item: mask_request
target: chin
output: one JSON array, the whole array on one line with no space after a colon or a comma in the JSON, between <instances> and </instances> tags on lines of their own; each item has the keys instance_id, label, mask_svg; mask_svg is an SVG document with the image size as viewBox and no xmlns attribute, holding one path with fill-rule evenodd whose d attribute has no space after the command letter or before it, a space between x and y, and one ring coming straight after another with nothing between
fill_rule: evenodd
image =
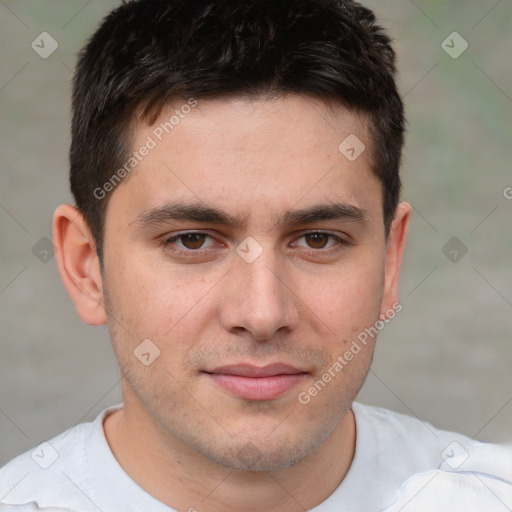
<instances>
[{"instance_id":1,"label":"chin","mask_svg":"<svg viewBox=\"0 0 512 512\"><path fill-rule=\"evenodd\" d=\"M247 440L237 443L230 447L218 447L218 449L213 449L209 447L205 450L198 449L202 454L213 462L221 466L235 470L253 472L273 472L282 470L295 464L304 458L314 449L316 445L305 445L303 440L298 440L296 444L284 443L283 440L271 442L264 438L260 440Z\"/></svg>"}]
</instances>

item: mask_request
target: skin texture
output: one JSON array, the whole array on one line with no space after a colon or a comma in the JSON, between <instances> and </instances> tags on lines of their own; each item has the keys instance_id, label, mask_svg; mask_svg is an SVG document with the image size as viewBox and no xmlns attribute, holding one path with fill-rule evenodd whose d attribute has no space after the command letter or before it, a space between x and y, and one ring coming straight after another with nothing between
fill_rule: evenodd
<instances>
[{"instance_id":1,"label":"skin texture","mask_svg":"<svg viewBox=\"0 0 512 512\"><path fill-rule=\"evenodd\" d=\"M382 219L382 187L370 169L370 144L364 119L341 107L328 107L319 100L291 95L278 98L203 100L158 142L154 135L155 126L168 119L179 105L168 106L153 126L135 125L133 148L138 149L151 137L158 143L110 196L106 217L103 274L100 269L92 237L82 216L70 205L59 206L54 217L54 234L61 276L83 321L96 326L107 322L122 374L124 408L105 419L104 430L114 455L131 478L154 497L177 510L222 511L290 511L310 509L325 500L341 482L353 459L356 425L350 407L367 374L376 342L373 338L306 406L298 401L298 394L309 389L347 349L360 332L376 323L398 301L397 284L410 213L409 204L400 203L387 240ZM266 400L244 400L218 386L206 372L220 366L242 363L260 367L277 362L289 364L304 372L297 385L275 398ZM150 211L176 201L218 208L239 220L238 226L200 221L147 218ZM312 220L293 225L286 221L284 213L342 202L363 211L363 216ZM367 145L361 156L351 163L337 148L352 133ZM133 353L146 338L161 350L159 356L147 367ZM250 235L263 251L249 264L235 250ZM200 238L166 240L186 230L207 234ZM325 236L303 236L312 231L328 232L344 241Z\"/></svg>"}]
</instances>

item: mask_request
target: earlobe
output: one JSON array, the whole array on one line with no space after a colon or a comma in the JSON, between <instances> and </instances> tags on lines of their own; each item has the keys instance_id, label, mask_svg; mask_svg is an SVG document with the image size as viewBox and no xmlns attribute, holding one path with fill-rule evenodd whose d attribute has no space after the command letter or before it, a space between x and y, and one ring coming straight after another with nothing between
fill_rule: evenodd
<instances>
[{"instance_id":1,"label":"earlobe","mask_svg":"<svg viewBox=\"0 0 512 512\"><path fill-rule=\"evenodd\" d=\"M401 266L407 235L411 211L411 206L406 202L402 202L398 204L395 216L390 228L387 243L386 253L385 276L382 305L381 306L381 317L386 316L387 312L394 309L395 305L399 302L398 287Z\"/></svg>"},{"instance_id":2,"label":"earlobe","mask_svg":"<svg viewBox=\"0 0 512 512\"><path fill-rule=\"evenodd\" d=\"M95 242L87 223L78 209L68 204L58 206L54 214L53 223L53 230L54 244L56 248L56 259L60 275L65 287L74 303L79 316L86 323L92 325L102 325L106 323L103 295L103 287L99 261L96 252Z\"/></svg>"}]
</instances>

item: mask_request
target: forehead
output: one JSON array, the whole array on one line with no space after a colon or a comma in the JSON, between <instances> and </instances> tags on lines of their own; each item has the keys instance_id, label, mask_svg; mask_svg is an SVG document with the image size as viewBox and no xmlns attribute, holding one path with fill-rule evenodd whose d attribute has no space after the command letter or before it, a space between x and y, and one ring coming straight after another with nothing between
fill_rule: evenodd
<instances>
[{"instance_id":1,"label":"forehead","mask_svg":"<svg viewBox=\"0 0 512 512\"><path fill-rule=\"evenodd\" d=\"M245 98L206 100L191 100L167 106L151 126L141 123L134 127L131 157L138 161L126 180L120 183L110 201L118 205L124 204L125 213L134 217L143 211L171 201L199 201L244 217L263 217L273 223L282 210L290 211L294 206L303 208L321 202L344 202L377 214L382 208L380 184L371 171L370 144L367 124L364 118L340 106L328 106L318 99L288 95L280 98Z\"/></svg>"}]
</instances>

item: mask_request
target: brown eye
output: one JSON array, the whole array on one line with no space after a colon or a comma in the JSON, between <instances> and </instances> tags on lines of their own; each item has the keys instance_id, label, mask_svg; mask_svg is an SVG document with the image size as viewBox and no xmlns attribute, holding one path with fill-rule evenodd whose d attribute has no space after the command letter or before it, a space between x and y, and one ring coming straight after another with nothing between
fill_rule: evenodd
<instances>
[{"instance_id":1,"label":"brown eye","mask_svg":"<svg viewBox=\"0 0 512 512\"><path fill-rule=\"evenodd\" d=\"M199 249L204 244L206 235L199 233L189 233L178 236L184 247L191 250L195 249Z\"/></svg>"},{"instance_id":2,"label":"brown eye","mask_svg":"<svg viewBox=\"0 0 512 512\"><path fill-rule=\"evenodd\" d=\"M321 233L312 233L310 234L304 235L305 240L311 248L320 249L324 248L327 244L329 240L330 236L329 234Z\"/></svg>"}]
</instances>

